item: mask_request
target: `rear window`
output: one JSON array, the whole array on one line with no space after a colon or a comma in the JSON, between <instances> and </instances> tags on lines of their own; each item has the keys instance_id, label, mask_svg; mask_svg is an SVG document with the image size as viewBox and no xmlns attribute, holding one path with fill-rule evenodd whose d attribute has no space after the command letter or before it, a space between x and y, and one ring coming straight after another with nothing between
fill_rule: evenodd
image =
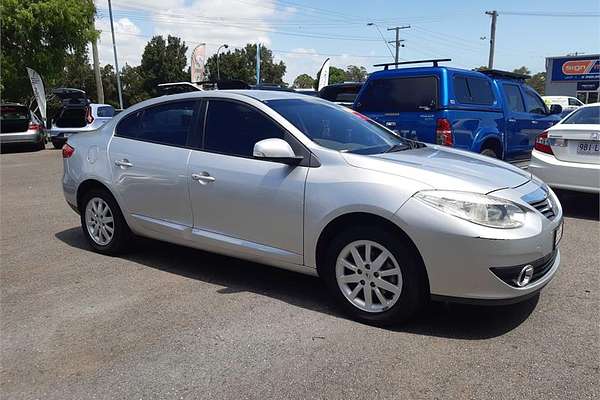
<instances>
[{"instance_id":1,"label":"rear window","mask_svg":"<svg viewBox=\"0 0 600 400\"><path fill-rule=\"evenodd\" d=\"M478 78L457 76L453 79L454 85L454 90L456 99L459 103L466 104L491 105L496 101L489 81L482 78Z\"/></svg>"},{"instance_id":2,"label":"rear window","mask_svg":"<svg viewBox=\"0 0 600 400\"><path fill-rule=\"evenodd\" d=\"M77 107L78 108L67 108L63 109L56 120L56 126L60 128L78 128L87 126L86 115L86 109L82 107L81 108Z\"/></svg>"},{"instance_id":3,"label":"rear window","mask_svg":"<svg viewBox=\"0 0 600 400\"><path fill-rule=\"evenodd\" d=\"M579 109L574 112L563 121L562 124L600 124L600 107L596 106L592 107L584 107Z\"/></svg>"},{"instance_id":4,"label":"rear window","mask_svg":"<svg viewBox=\"0 0 600 400\"><path fill-rule=\"evenodd\" d=\"M30 119L30 115L29 111L26 107L20 106L2 106L0 109L0 117L1 123L0 132L5 133L22 132L27 131Z\"/></svg>"},{"instance_id":5,"label":"rear window","mask_svg":"<svg viewBox=\"0 0 600 400\"><path fill-rule=\"evenodd\" d=\"M115 115L115 111L113 107L111 106L101 106L103 107L98 107L97 112L97 116L100 117L112 117Z\"/></svg>"},{"instance_id":6,"label":"rear window","mask_svg":"<svg viewBox=\"0 0 600 400\"><path fill-rule=\"evenodd\" d=\"M381 79L372 80L367 83L356 105L357 110L363 112L380 112L384 113L407 112L430 111L436 109L438 102L438 98L437 79L432 76L422 77Z\"/></svg>"},{"instance_id":7,"label":"rear window","mask_svg":"<svg viewBox=\"0 0 600 400\"><path fill-rule=\"evenodd\" d=\"M319 92L319 97L330 101L337 102L354 102L355 99L362 85L357 85L355 86L326 87Z\"/></svg>"}]
</instances>

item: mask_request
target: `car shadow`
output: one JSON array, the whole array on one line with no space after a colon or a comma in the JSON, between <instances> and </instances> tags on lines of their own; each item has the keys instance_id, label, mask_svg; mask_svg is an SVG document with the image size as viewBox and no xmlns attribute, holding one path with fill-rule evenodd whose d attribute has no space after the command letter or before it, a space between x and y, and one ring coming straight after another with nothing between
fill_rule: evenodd
<instances>
[{"instance_id":1,"label":"car shadow","mask_svg":"<svg viewBox=\"0 0 600 400\"><path fill-rule=\"evenodd\" d=\"M192 279L223 286L217 293L224 295L242 292L250 292L274 298L292 305L340 318L347 318L333 303L323 283L317 278L272 267L163 242L137 237L130 252L119 257L145 266ZM431 302L417 318L406 324L396 327L386 328L394 331L456 339L479 340L497 337L513 330L526 320L536 307L539 295L521 304L502 306L477 306ZM69 246L86 251L92 251L79 228L71 228L54 234L56 238Z\"/></svg>"},{"instance_id":2,"label":"car shadow","mask_svg":"<svg viewBox=\"0 0 600 400\"><path fill-rule=\"evenodd\" d=\"M573 218L584 219L599 221L600 219L600 198L599 194L578 192L565 190L554 190L561 203L564 216Z\"/></svg>"},{"instance_id":3,"label":"car shadow","mask_svg":"<svg viewBox=\"0 0 600 400\"><path fill-rule=\"evenodd\" d=\"M0 154L23 153L34 153L40 151L36 146L27 144L2 144L0 147Z\"/></svg>"}]
</instances>

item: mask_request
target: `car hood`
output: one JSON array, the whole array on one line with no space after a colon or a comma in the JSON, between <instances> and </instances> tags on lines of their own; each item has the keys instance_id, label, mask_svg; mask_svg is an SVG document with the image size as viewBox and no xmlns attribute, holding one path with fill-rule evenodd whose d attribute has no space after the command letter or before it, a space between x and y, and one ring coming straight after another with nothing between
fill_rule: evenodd
<instances>
[{"instance_id":1,"label":"car hood","mask_svg":"<svg viewBox=\"0 0 600 400\"><path fill-rule=\"evenodd\" d=\"M422 148L367 156L349 153L342 153L345 160L353 166L401 176L410 179L419 181L439 190L454 190L486 193L505 188L513 188L523 185L531 179L531 174L507 163L474 153L436 146L429 145Z\"/></svg>"}]
</instances>

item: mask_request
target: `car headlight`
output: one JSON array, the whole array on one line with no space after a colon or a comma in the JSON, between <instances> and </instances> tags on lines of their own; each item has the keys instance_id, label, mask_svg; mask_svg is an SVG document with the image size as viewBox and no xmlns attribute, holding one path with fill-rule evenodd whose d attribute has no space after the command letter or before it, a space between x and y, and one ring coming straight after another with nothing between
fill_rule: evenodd
<instances>
[{"instance_id":1,"label":"car headlight","mask_svg":"<svg viewBox=\"0 0 600 400\"><path fill-rule=\"evenodd\" d=\"M426 204L456 217L478 224L494 228L517 228L523 226L526 212L518 205L508 200L488 195L468 192L433 190L427 190L416 193L414 197Z\"/></svg>"}]
</instances>

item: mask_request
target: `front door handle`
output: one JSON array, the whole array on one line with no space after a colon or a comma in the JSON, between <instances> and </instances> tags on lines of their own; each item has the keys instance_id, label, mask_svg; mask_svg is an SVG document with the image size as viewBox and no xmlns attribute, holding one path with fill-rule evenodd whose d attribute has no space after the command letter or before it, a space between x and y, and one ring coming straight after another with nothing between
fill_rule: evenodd
<instances>
[{"instance_id":1,"label":"front door handle","mask_svg":"<svg viewBox=\"0 0 600 400\"><path fill-rule=\"evenodd\" d=\"M133 164L126 159L122 159L122 160L115 161L115 165L122 168L128 168L133 167Z\"/></svg>"},{"instance_id":2,"label":"front door handle","mask_svg":"<svg viewBox=\"0 0 600 400\"><path fill-rule=\"evenodd\" d=\"M538 121L534 120L532 120L531 123L535 125L539 124L538 123Z\"/></svg>"},{"instance_id":3,"label":"front door handle","mask_svg":"<svg viewBox=\"0 0 600 400\"><path fill-rule=\"evenodd\" d=\"M515 120L517 119L512 118L509 118L507 121L512 123L517 121Z\"/></svg>"},{"instance_id":4,"label":"front door handle","mask_svg":"<svg viewBox=\"0 0 600 400\"><path fill-rule=\"evenodd\" d=\"M200 183L204 184L212 182L214 182L216 179L208 174L207 172L203 172L201 173L192 173L191 178L192 176L192 179L199 182Z\"/></svg>"}]
</instances>

